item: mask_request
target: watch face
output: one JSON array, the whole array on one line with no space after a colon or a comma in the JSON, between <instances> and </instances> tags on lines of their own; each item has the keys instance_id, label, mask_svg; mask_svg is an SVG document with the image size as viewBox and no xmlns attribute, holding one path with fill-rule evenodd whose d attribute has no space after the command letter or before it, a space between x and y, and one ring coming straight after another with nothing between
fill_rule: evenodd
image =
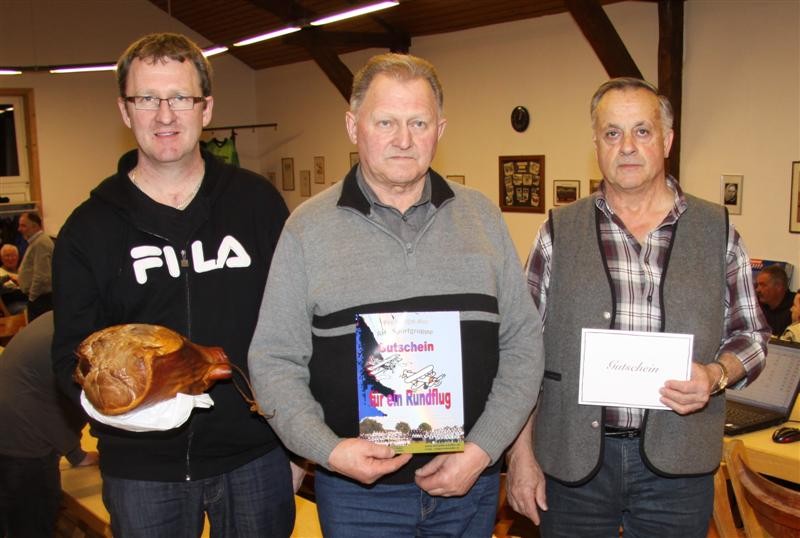
<instances>
[{"instance_id":1,"label":"watch face","mask_svg":"<svg viewBox=\"0 0 800 538\"><path fill-rule=\"evenodd\" d=\"M518 106L513 109L511 115L511 124L515 131L519 132L523 132L528 128L530 119L528 110L522 106Z\"/></svg>"}]
</instances>

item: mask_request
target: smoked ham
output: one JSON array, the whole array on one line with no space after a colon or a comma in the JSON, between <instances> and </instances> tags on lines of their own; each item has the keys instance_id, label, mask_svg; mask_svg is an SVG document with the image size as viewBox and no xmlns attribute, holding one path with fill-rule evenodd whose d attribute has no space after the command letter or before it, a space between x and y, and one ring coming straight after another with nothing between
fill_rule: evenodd
<instances>
[{"instance_id":1,"label":"smoked ham","mask_svg":"<svg viewBox=\"0 0 800 538\"><path fill-rule=\"evenodd\" d=\"M197 345L176 332L162 326L145 324L127 324L109 327L93 333L82 342L76 352L79 359L74 378L83 387L86 397L96 410L105 415L117 415L173 398L178 393L194 395L203 393L217 380L231 377L231 365L222 348Z\"/></svg>"}]
</instances>

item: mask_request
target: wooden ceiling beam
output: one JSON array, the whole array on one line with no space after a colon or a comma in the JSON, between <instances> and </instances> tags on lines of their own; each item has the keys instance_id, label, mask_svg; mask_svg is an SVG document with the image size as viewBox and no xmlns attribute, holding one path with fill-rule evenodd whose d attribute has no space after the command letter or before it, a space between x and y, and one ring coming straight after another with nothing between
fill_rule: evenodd
<instances>
[{"instance_id":1,"label":"wooden ceiling beam","mask_svg":"<svg viewBox=\"0 0 800 538\"><path fill-rule=\"evenodd\" d=\"M290 24L316 19L317 15L314 11L309 10L297 2L290 0L248 0L251 4L270 13L284 22Z\"/></svg>"},{"instance_id":2,"label":"wooden ceiling beam","mask_svg":"<svg viewBox=\"0 0 800 538\"><path fill-rule=\"evenodd\" d=\"M349 102L354 75L340 59L335 51L337 47L386 48L393 52L408 52L410 45L410 38L407 34L396 31L384 21L375 17L376 21L387 30L385 34L352 32L326 32L318 28L304 27L301 31L282 38L285 44L304 47L344 98ZM315 18L316 14L293 0L248 0L254 5L269 12L288 24L307 23Z\"/></svg>"},{"instance_id":3,"label":"wooden ceiling beam","mask_svg":"<svg viewBox=\"0 0 800 538\"><path fill-rule=\"evenodd\" d=\"M383 48L394 50L405 48L407 50L410 40L406 37L405 42L395 36L383 33L351 32L328 32L315 28L306 28L299 32L282 37L283 44L305 46L351 47L355 46L363 48Z\"/></svg>"},{"instance_id":4,"label":"wooden ceiling beam","mask_svg":"<svg viewBox=\"0 0 800 538\"><path fill-rule=\"evenodd\" d=\"M672 105L674 116L673 126L674 136L671 152L667 164L667 172L678 180L680 176L681 131L682 99L682 80L684 29L684 0L659 0L658 6L659 22L658 67L658 85L660 93L666 96Z\"/></svg>"},{"instance_id":5,"label":"wooden ceiling beam","mask_svg":"<svg viewBox=\"0 0 800 538\"><path fill-rule=\"evenodd\" d=\"M564 0L565 5L591 46L610 77L630 76L642 78L640 71L604 10L597 0Z\"/></svg>"},{"instance_id":6,"label":"wooden ceiling beam","mask_svg":"<svg viewBox=\"0 0 800 538\"><path fill-rule=\"evenodd\" d=\"M354 76L347 66L343 63L339 57L332 49L323 45L311 44L306 47L314 60L326 75L347 102L349 102L352 89L352 85Z\"/></svg>"}]
</instances>

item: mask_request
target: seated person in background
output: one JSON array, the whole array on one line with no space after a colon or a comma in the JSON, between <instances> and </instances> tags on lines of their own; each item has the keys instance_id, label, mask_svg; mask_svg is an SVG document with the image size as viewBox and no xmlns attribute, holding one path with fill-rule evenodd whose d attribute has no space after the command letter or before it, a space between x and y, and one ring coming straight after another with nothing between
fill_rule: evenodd
<instances>
[{"instance_id":1,"label":"seated person in background","mask_svg":"<svg viewBox=\"0 0 800 538\"><path fill-rule=\"evenodd\" d=\"M63 454L73 466L95 465L99 459L96 452L84 452L80 445L81 431L86 422L82 410L63 396L55 383L51 360L51 345L53 330L53 313L46 313L24 328L12 339L0 357L0 422L3 426L3 434L0 438L0 536L33 538L54 536L55 526L61 495L59 460Z\"/></svg>"},{"instance_id":2,"label":"seated person in background","mask_svg":"<svg viewBox=\"0 0 800 538\"><path fill-rule=\"evenodd\" d=\"M788 326L781 336L781 340L796 342L800 342L800 290L795 294L793 303L790 310L792 324Z\"/></svg>"},{"instance_id":3,"label":"seated person in background","mask_svg":"<svg viewBox=\"0 0 800 538\"><path fill-rule=\"evenodd\" d=\"M788 290L788 277L783 267L776 265L771 265L764 268L758 275L756 279L756 293L763 312L772 330L772 335L781 335L791 322L791 314L790 310L794 294Z\"/></svg>"},{"instance_id":4,"label":"seated person in background","mask_svg":"<svg viewBox=\"0 0 800 538\"><path fill-rule=\"evenodd\" d=\"M19 289L17 272L19 259L19 250L15 245L7 243L0 246L0 278L2 299L11 314L17 314L26 308L27 296Z\"/></svg>"},{"instance_id":5,"label":"seated person in background","mask_svg":"<svg viewBox=\"0 0 800 538\"><path fill-rule=\"evenodd\" d=\"M7 277L12 278L16 281L19 258L19 250L14 244L7 243L0 246L0 262L3 264L0 267L0 278Z\"/></svg>"}]
</instances>

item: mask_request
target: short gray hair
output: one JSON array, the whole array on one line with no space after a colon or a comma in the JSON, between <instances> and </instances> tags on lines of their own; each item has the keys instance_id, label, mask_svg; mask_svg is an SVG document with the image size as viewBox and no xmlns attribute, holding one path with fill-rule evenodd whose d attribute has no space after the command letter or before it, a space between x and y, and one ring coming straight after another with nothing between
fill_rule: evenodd
<instances>
[{"instance_id":1,"label":"short gray hair","mask_svg":"<svg viewBox=\"0 0 800 538\"><path fill-rule=\"evenodd\" d=\"M443 112L443 90L433 65L426 60L412 55L393 53L387 53L374 56L358 71L354 77L350 100L350 110L355 113L362 103L370 85L376 76L383 74L399 80L406 81L421 78L427 81L431 87L437 102L439 112Z\"/></svg>"},{"instance_id":2,"label":"short gray hair","mask_svg":"<svg viewBox=\"0 0 800 538\"><path fill-rule=\"evenodd\" d=\"M593 127L596 123L597 119L597 115L596 111L600 101L609 91L618 90L624 90L643 89L650 92L658 98L660 111L660 116L663 134L672 129L674 118L672 107L667 97L660 94L657 88L652 84L642 79L631 77L619 77L608 80L597 89L592 98L590 108L590 114Z\"/></svg>"}]
</instances>

